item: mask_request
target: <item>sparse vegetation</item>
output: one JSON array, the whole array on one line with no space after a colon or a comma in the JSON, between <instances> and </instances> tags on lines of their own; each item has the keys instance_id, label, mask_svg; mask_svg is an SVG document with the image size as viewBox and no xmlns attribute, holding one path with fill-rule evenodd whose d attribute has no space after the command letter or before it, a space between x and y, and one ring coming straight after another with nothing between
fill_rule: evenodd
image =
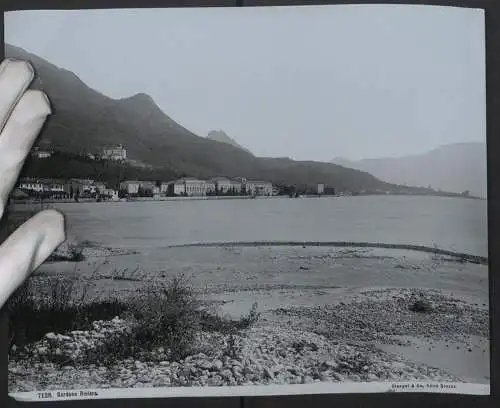
<instances>
[{"instance_id":1,"label":"sparse vegetation","mask_svg":"<svg viewBox=\"0 0 500 408\"><path fill-rule=\"evenodd\" d=\"M132 329L112 336L88 355L87 362L110 364L124 358L144 358L154 361L153 350L164 349L167 353L167 358L172 361L176 361L196 352L196 338L199 331L215 331L225 334L230 334L227 355L237 355L237 345L234 337L238 331L248 328L258 320L259 316L256 302L248 314L237 321L221 317L210 312L206 306L200 301L185 277L180 276L171 279L157 288L150 288L144 293L137 297L128 310L129 315L133 322Z\"/></svg>"},{"instance_id":2,"label":"sparse vegetation","mask_svg":"<svg viewBox=\"0 0 500 408\"><path fill-rule=\"evenodd\" d=\"M432 311L433 310L432 305L430 302L425 299L419 299L410 304L409 309L411 311L418 313L428 313Z\"/></svg>"},{"instance_id":3,"label":"sparse vegetation","mask_svg":"<svg viewBox=\"0 0 500 408\"><path fill-rule=\"evenodd\" d=\"M90 330L93 321L111 318L124 312L128 308L118 300L110 299L105 301L87 302L85 292L75 301L75 293L78 289L74 281L60 277L50 277L48 294L43 296L37 295L32 279L27 280L14 294L8 301L7 306L9 317L10 346L14 346L21 349L26 346L41 339L47 332L63 333L73 330Z\"/></svg>"},{"instance_id":4,"label":"sparse vegetation","mask_svg":"<svg viewBox=\"0 0 500 408\"><path fill-rule=\"evenodd\" d=\"M221 317L214 313L200 300L186 278L174 277L158 286L151 286L141 292L133 299L126 302L114 299L89 301L84 290L81 295L75 281L61 277L49 278L48 294L41 299L36 299L32 279L18 289L8 303L8 309L10 313L10 344L16 352L10 354L17 355L29 354L30 345L40 340L49 332L63 334L77 330L92 330L94 321L114 319L118 315L131 323L129 329L108 335L98 346L87 349L85 355L72 363L104 365L110 366L121 360L129 358L155 360L155 350L165 350L163 357L175 362L195 352L197 335L201 331L216 331L231 335L232 343L228 344L227 355L237 355L238 349L235 337L238 332L254 324L259 319L256 303L247 315L237 320ZM68 364L68 357L55 353L44 357L44 359L61 365Z\"/></svg>"}]
</instances>

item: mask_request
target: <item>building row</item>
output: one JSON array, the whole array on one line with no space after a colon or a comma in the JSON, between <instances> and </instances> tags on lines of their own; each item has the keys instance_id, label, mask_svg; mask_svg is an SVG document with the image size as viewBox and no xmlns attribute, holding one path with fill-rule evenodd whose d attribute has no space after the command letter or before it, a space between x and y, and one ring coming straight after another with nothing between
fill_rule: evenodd
<instances>
[{"instance_id":1,"label":"building row","mask_svg":"<svg viewBox=\"0 0 500 408\"><path fill-rule=\"evenodd\" d=\"M16 189L28 195L44 195L57 198L72 198L76 196L85 197L101 196L113 198L118 196L118 191L107 187L105 183L88 179L82 179L74 178L69 180L38 178L21 178L16 186Z\"/></svg>"},{"instance_id":2,"label":"building row","mask_svg":"<svg viewBox=\"0 0 500 408\"><path fill-rule=\"evenodd\" d=\"M232 178L219 177L208 180L203 180L192 177L186 177L180 179L168 182L156 183L132 180L125 181L121 183L120 188L130 194L138 194L140 190L151 190L154 195L183 196L201 196L222 194L269 196L278 194L270 181L248 180L244 178L230 179Z\"/></svg>"},{"instance_id":3,"label":"building row","mask_svg":"<svg viewBox=\"0 0 500 408\"><path fill-rule=\"evenodd\" d=\"M246 195L267 196L276 195L277 191L273 186L271 182L254 180L249 180L242 178L234 179L219 177L209 180L202 180L191 177L187 177L168 182L162 182L131 180L121 182L118 190L109 187L105 183L89 179L73 179L67 180L35 178L23 178L19 180L16 189L26 195L42 195L57 198L90 197L100 197L106 199L118 199L120 191L130 196L200 196L229 194L230 195Z\"/></svg>"}]
</instances>

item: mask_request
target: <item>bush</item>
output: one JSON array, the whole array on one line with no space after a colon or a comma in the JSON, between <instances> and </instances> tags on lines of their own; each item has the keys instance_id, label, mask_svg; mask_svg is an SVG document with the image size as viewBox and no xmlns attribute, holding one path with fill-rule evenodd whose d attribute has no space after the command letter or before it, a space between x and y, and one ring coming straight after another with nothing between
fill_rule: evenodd
<instances>
[{"instance_id":1,"label":"bush","mask_svg":"<svg viewBox=\"0 0 500 408\"><path fill-rule=\"evenodd\" d=\"M153 289L147 292L146 296L142 296L135 301L134 317L141 323L136 327L135 334L137 342L150 346L147 348L158 347L163 347L170 350L172 360L182 358L189 353L200 327L200 316L199 311L203 307L187 280L182 276L173 278L158 289Z\"/></svg>"},{"instance_id":2,"label":"bush","mask_svg":"<svg viewBox=\"0 0 500 408\"><path fill-rule=\"evenodd\" d=\"M125 312L128 308L125 304L113 299L103 301L87 302L84 295L77 299L76 294L77 286L75 281L58 277L49 278L49 287L47 295L36 297L32 279L28 279L23 285L19 287L7 303L7 308L9 315L9 330L10 346L24 347L31 343L41 340L47 332L63 333L73 330L91 330L93 321L110 319Z\"/></svg>"},{"instance_id":3,"label":"bush","mask_svg":"<svg viewBox=\"0 0 500 408\"><path fill-rule=\"evenodd\" d=\"M239 351L234 337L238 331L247 328L259 319L256 302L248 315L238 320L231 320L209 313L184 277L175 277L164 284L161 288L151 289L136 298L129 311L134 320L131 330L110 336L103 344L88 352L87 363L96 364L112 365L121 360L129 358L152 361L157 358L152 352L159 349L164 349L167 353L166 358L172 361L180 360L191 354L197 352L196 347L197 335L200 330L215 331L229 335L228 355L235 355Z\"/></svg>"},{"instance_id":4,"label":"bush","mask_svg":"<svg viewBox=\"0 0 500 408\"><path fill-rule=\"evenodd\" d=\"M418 299L411 303L409 309L410 311L418 313L428 313L432 311L433 310L432 305L428 300L424 299Z\"/></svg>"},{"instance_id":5,"label":"bush","mask_svg":"<svg viewBox=\"0 0 500 408\"><path fill-rule=\"evenodd\" d=\"M215 331L230 335L228 355L236 355L239 349L235 337L238 331L247 328L258 320L257 303L253 305L248 315L236 320L227 319L210 313L198 297L185 278L177 276L158 287L150 288L126 303L113 300L87 302L85 293L79 299L75 282L61 277L49 279L49 289L47 294L41 301L35 298L32 279L19 288L9 301L11 347L15 345L20 352L26 351L26 346L40 340L49 332L62 334L75 330L91 330L93 322L99 320L110 320L116 316L120 316L131 321L130 329L107 336L102 343L87 352L77 363L104 365L113 365L118 361L130 358L143 361L158 358L176 361L196 352L197 336L200 330ZM56 364L66 364L68 359L54 354L48 358ZM159 349L166 351L163 356L153 353Z\"/></svg>"}]
</instances>

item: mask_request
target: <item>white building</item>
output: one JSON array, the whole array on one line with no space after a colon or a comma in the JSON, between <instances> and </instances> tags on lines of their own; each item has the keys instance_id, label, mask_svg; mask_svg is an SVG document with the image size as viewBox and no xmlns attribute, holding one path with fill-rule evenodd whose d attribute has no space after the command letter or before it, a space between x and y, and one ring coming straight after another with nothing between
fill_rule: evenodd
<instances>
[{"instance_id":1,"label":"white building","mask_svg":"<svg viewBox=\"0 0 500 408\"><path fill-rule=\"evenodd\" d=\"M148 190L149 190L153 191L156 186L156 183L152 181L139 181L139 185L141 189Z\"/></svg>"},{"instance_id":2,"label":"white building","mask_svg":"<svg viewBox=\"0 0 500 408\"><path fill-rule=\"evenodd\" d=\"M46 192L47 190L52 193L65 193L65 181L55 180L48 179L50 180L44 180L41 182L45 183L46 188Z\"/></svg>"},{"instance_id":3,"label":"white building","mask_svg":"<svg viewBox=\"0 0 500 408\"><path fill-rule=\"evenodd\" d=\"M36 146L37 147L33 147L31 154L34 157L40 159L46 159L51 157L52 155L52 151L45 149L41 149L40 147Z\"/></svg>"},{"instance_id":4,"label":"white building","mask_svg":"<svg viewBox=\"0 0 500 408\"><path fill-rule=\"evenodd\" d=\"M232 191L239 193L242 191L242 183L241 181L233 180L230 179L225 177L217 177L209 181L214 184L218 192L225 193Z\"/></svg>"},{"instance_id":5,"label":"white building","mask_svg":"<svg viewBox=\"0 0 500 408\"><path fill-rule=\"evenodd\" d=\"M216 189L216 185L214 182L210 181L205 181L205 195L206 195L210 194L215 193Z\"/></svg>"},{"instance_id":6,"label":"white building","mask_svg":"<svg viewBox=\"0 0 500 408\"><path fill-rule=\"evenodd\" d=\"M18 188L21 190L25 191L42 192L44 191L44 184L40 181L39 180L26 178L27 179L22 179L18 184Z\"/></svg>"},{"instance_id":7,"label":"white building","mask_svg":"<svg viewBox=\"0 0 500 408\"><path fill-rule=\"evenodd\" d=\"M123 146L124 145L119 145L115 146L109 146L104 148L102 158L104 159L111 160L122 161L126 160L127 157L126 150Z\"/></svg>"},{"instance_id":8,"label":"white building","mask_svg":"<svg viewBox=\"0 0 500 408\"><path fill-rule=\"evenodd\" d=\"M273 186L271 182L263 181L251 180L247 180L245 186L245 190L248 194L260 196L269 196L273 195Z\"/></svg>"},{"instance_id":9,"label":"white building","mask_svg":"<svg viewBox=\"0 0 500 408\"><path fill-rule=\"evenodd\" d=\"M184 183L184 191L185 195L190 196L203 196L207 195L209 186L213 185L215 190L213 183L208 183L204 180L194 178L189 177L179 180Z\"/></svg>"},{"instance_id":10,"label":"white building","mask_svg":"<svg viewBox=\"0 0 500 408\"><path fill-rule=\"evenodd\" d=\"M46 159L51 157L52 155L52 153L47 151L37 151L32 153L33 157L35 157L39 159Z\"/></svg>"},{"instance_id":11,"label":"white building","mask_svg":"<svg viewBox=\"0 0 500 408\"><path fill-rule=\"evenodd\" d=\"M45 193L49 193L55 195L61 195L66 192L65 187L65 182L60 180L48 179L38 179L26 178L20 180L17 188L21 190L26 192Z\"/></svg>"},{"instance_id":12,"label":"white building","mask_svg":"<svg viewBox=\"0 0 500 408\"><path fill-rule=\"evenodd\" d=\"M180 196L205 196L211 193L215 192L215 184L212 182L198 179L191 177L186 177L178 180L167 183L162 183L160 187L160 193L164 194Z\"/></svg>"},{"instance_id":13,"label":"white building","mask_svg":"<svg viewBox=\"0 0 500 408\"><path fill-rule=\"evenodd\" d=\"M169 187L171 183L167 182L162 182L160 185L160 194L165 195L168 193L169 189Z\"/></svg>"},{"instance_id":14,"label":"white building","mask_svg":"<svg viewBox=\"0 0 500 408\"><path fill-rule=\"evenodd\" d=\"M101 195L105 197L110 200L114 201L118 201L119 199L118 191L111 189L105 188L107 189L105 189L101 191Z\"/></svg>"},{"instance_id":15,"label":"white building","mask_svg":"<svg viewBox=\"0 0 500 408\"><path fill-rule=\"evenodd\" d=\"M186 192L184 180L181 179L168 183L170 187L169 188L169 194L174 193L172 194L176 196L185 195Z\"/></svg>"},{"instance_id":16,"label":"white building","mask_svg":"<svg viewBox=\"0 0 500 408\"><path fill-rule=\"evenodd\" d=\"M102 193L103 191L107 189L107 187L105 183L101 182L96 182L94 183L96 190L97 190Z\"/></svg>"},{"instance_id":17,"label":"white building","mask_svg":"<svg viewBox=\"0 0 500 408\"><path fill-rule=\"evenodd\" d=\"M324 184L321 184L321 183L317 185L317 194L319 195L324 194Z\"/></svg>"},{"instance_id":18,"label":"white building","mask_svg":"<svg viewBox=\"0 0 500 408\"><path fill-rule=\"evenodd\" d=\"M132 180L128 180L121 183L120 184L120 189L124 190L129 194L138 194L140 186L141 186L139 181Z\"/></svg>"},{"instance_id":19,"label":"white building","mask_svg":"<svg viewBox=\"0 0 500 408\"><path fill-rule=\"evenodd\" d=\"M97 193L97 185L96 185L94 180L90 179L76 179L76 178L70 180L71 186L73 187L74 191L78 190L79 194L82 195L88 194L91 195Z\"/></svg>"}]
</instances>

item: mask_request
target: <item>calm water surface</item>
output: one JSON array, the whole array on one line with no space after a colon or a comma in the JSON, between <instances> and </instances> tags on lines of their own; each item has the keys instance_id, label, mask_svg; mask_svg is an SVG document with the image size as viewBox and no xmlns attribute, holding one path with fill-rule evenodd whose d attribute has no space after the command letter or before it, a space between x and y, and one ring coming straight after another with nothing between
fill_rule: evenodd
<instances>
[{"instance_id":1,"label":"calm water surface","mask_svg":"<svg viewBox=\"0 0 500 408\"><path fill-rule=\"evenodd\" d=\"M257 241L262 240L355 241L414 244L432 246L486 256L487 252L487 202L482 201L454 198L421 197L372 196L367 197L314 198L294 199L224 200L102 203L73 203L51 205L66 214L68 225L68 237L83 240L96 241L108 246L149 250L170 245L220 241Z\"/></svg>"}]
</instances>

